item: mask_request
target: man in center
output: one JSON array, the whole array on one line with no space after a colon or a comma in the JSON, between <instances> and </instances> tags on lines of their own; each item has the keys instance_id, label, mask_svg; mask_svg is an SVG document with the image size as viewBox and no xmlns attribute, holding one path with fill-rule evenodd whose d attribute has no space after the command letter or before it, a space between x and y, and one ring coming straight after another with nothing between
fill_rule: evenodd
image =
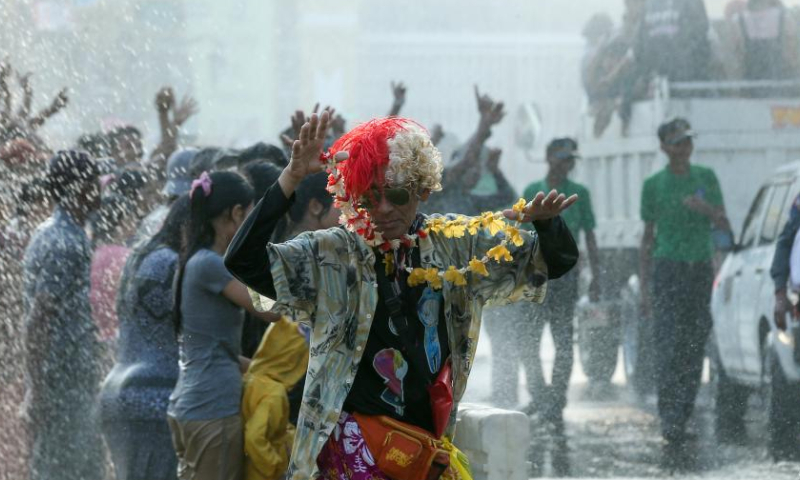
<instances>
[{"instance_id":1,"label":"man in center","mask_svg":"<svg viewBox=\"0 0 800 480\"><path fill-rule=\"evenodd\" d=\"M293 146L291 161L236 234L224 260L229 270L257 293L276 300L274 310L312 326L308 374L287 478L396 478L459 478L458 471L441 452L453 447L444 439L453 432L455 417L474 360L483 304L544 300L546 280L564 275L576 264L578 254L574 239L559 214L578 199L541 191L529 202L521 201L501 213L475 217L418 214L419 204L440 188L442 161L426 130L411 120L395 117L377 119L360 125L339 139L326 154L321 151L330 120L327 112L306 122ZM342 214L342 227L306 233L282 244L269 244L273 229L292 203L294 190L305 177L325 169L330 173L329 187ZM413 438L424 447L418 451L400 438ZM536 234L522 228L532 221Z\"/></svg>"}]
</instances>

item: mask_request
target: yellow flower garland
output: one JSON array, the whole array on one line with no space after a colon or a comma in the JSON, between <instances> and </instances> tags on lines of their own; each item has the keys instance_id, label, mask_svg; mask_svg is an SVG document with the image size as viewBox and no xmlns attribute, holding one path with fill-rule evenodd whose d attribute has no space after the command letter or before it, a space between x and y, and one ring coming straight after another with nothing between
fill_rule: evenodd
<instances>
[{"instance_id":1,"label":"yellow flower garland","mask_svg":"<svg viewBox=\"0 0 800 480\"><path fill-rule=\"evenodd\" d=\"M508 224L501 212L484 212L480 216L470 218L463 216L459 216L452 220L439 217L428 219L423 230L427 234L440 234L448 238L462 238L468 233L475 236L480 229L486 229L493 236L501 232L505 234L501 243L487 251L485 256L481 259L474 257L470 260L468 266L460 268L450 265L444 273L433 267L429 268L405 268L409 275L407 282L409 286L414 287L427 282L432 289L441 289L444 281L456 286L467 286L466 274L488 276L489 272L486 265L492 260L499 263L513 261L513 257L508 248L509 242L518 247L524 245L524 239L520 232L520 220L515 221L513 225ZM527 204L526 199L520 198L511 209L521 218L521 214ZM394 270L393 256L388 252L385 256L385 262L387 273Z\"/></svg>"},{"instance_id":2,"label":"yellow flower garland","mask_svg":"<svg viewBox=\"0 0 800 480\"><path fill-rule=\"evenodd\" d=\"M486 255L480 259L473 257L467 267L459 268L450 265L444 273L433 267L427 269L405 267L409 275L407 282L409 286L414 287L426 282L434 289L441 289L445 280L455 286L467 286L466 274L488 276L487 263L492 259L497 262L512 261L513 257L507 247L509 242L518 247L524 245L524 240L519 229L523 211L528 203L521 197L511 208L518 216L514 224L509 226L501 212L484 212L480 216L469 218L461 215L452 220L439 217L428 219L420 234L441 234L448 238L462 238L467 234L476 235L480 229L486 229L493 237L503 231L504 237L500 244L487 251ZM329 176L328 191L333 194L336 207L342 211L340 222L349 230L360 234L368 245L384 249L384 264L386 275L391 275L396 269L392 252L387 250L395 250L405 242L414 243L417 239L417 235L405 235L404 239L384 240L380 231L374 231L368 211L356 205L346 192L341 171L336 168L336 160L334 156L328 155L320 158L326 163Z\"/></svg>"}]
</instances>

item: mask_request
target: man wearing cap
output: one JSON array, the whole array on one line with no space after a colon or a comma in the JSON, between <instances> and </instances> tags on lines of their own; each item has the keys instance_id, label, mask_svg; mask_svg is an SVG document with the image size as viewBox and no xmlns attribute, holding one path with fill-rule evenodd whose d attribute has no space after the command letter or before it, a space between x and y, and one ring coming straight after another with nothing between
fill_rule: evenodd
<instances>
[{"instance_id":1,"label":"man wearing cap","mask_svg":"<svg viewBox=\"0 0 800 480\"><path fill-rule=\"evenodd\" d=\"M641 199L641 217L645 225L640 254L641 298L643 318L653 320L658 407L664 441L663 463L669 468L684 468L690 459L686 429L700 384L705 346L712 324L709 307L714 272L712 265L713 253L712 228L728 225L722 195L716 175L710 168L690 164L693 148L693 133L687 120L680 118L663 123L658 130L662 150L668 158L669 164L644 182Z\"/></svg>"},{"instance_id":2,"label":"man wearing cap","mask_svg":"<svg viewBox=\"0 0 800 480\"><path fill-rule=\"evenodd\" d=\"M102 441L95 411L95 402L101 379L101 348L89 301L91 249L84 227L89 214L98 209L100 197L99 171L86 152L60 151L50 160L47 177L50 193L57 205L51 217L39 227L28 245L23 261L24 275L23 279L25 312L26 380L26 417L29 422L32 444L30 467L32 479L100 480L104 477Z\"/></svg>"},{"instance_id":3,"label":"man wearing cap","mask_svg":"<svg viewBox=\"0 0 800 480\"><path fill-rule=\"evenodd\" d=\"M185 148L172 153L167 162L167 176L165 185L161 193L166 199L165 203L157 206L141 221L136 233L136 240L149 238L160 229L172 203L182 195L188 193L193 179L191 173L191 165L198 152L197 148Z\"/></svg>"},{"instance_id":4,"label":"man wearing cap","mask_svg":"<svg viewBox=\"0 0 800 480\"><path fill-rule=\"evenodd\" d=\"M514 333L509 336L526 369L527 382L532 400L529 409L531 413L540 413L544 419L552 424L558 434L563 432L563 410L566 405L566 396L573 364L573 322L575 307L578 297L578 269L573 269L569 274L548 284L548 295L541 309L520 309L514 321ZM599 300L599 265L596 241L593 231L595 223L589 192L584 186L567 179L579 156L577 142L570 138L558 138L551 141L546 150L546 157L549 167L546 177L527 186L522 196L527 197L542 191L558 190L568 196L577 195L580 201L561 215L571 231L578 235L580 231L584 232L593 279L590 288L590 295L593 301ZM550 386L545 385L539 354L539 346L545 322L549 322L556 349L556 353ZM517 363L514 356L494 356L492 375L510 375L516 380ZM487 329L493 325L501 325L501 322L487 322Z\"/></svg>"}]
</instances>

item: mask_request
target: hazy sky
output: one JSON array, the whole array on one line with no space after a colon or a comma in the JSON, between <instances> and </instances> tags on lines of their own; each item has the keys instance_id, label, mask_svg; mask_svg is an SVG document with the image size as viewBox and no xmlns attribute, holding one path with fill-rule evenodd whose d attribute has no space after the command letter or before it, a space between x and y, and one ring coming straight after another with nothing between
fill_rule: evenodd
<instances>
[{"instance_id":1,"label":"hazy sky","mask_svg":"<svg viewBox=\"0 0 800 480\"><path fill-rule=\"evenodd\" d=\"M572 33L578 33L587 19L595 13L604 11L613 17L618 22L624 11L624 0L534 0L544 13L541 17L549 28L558 28L562 26ZM710 17L722 17L726 5L732 0L704 0ZM787 7L800 6L800 0L782 0Z\"/></svg>"}]
</instances>

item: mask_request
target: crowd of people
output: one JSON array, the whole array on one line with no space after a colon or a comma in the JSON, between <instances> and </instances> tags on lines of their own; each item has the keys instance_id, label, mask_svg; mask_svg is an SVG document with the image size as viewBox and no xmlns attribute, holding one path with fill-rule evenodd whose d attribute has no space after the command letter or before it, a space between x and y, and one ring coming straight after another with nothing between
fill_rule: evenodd
<instances>
[{"instance_id":1,"label":"crowd of people","mask_svg":"<svg viewBox=\"0 0 800 480\"><path fill-rule=\"evenodd\" d=\"M618 112L624 133L628 130L633 101L652 95L651 80L657 76L673 82L730 81L765 81L790 82L800 80L800 9L787 9L781 0L730 0L726 6L723 19L709 20L704 0L625 0L625 13L620 26L615 26L613 19L604 13L594 15L584 27L583 34L587 45L581 68L582 80L594 120L594 134L600 137L610 123L614 112ZM737 88L672 91L672 95L711 95L760 96L795 94L800 90L795 83L771 86L738 84Z\"/></svg>"},{"instance_id":2,"label":"crowd of people","mask_svg":"<svg viewBox=\"0 0 800 480\"><path fill-rule=\"evenodd\" d=\"M474 87L478 124L469 139L444 160L436 146L442 138L441 125L430 130L400 115L408 91L403 83L392 84L389 114L348 130L343 116L328 108L294 112L275 145L261 142L244 149L181 145L181 127L200 110L196 101L165 87L154 96L161 142L146 156L140 130L131 124L80 136L69 149L52 151L36 131L69 103L64 89L46 109L32 116L30 74L17 74L23 105L12 106L13 69L7 62L0 65L0 275L0 306L6 313L0 346L2 369L0 455L10 478L89 480L182 479L428 478L469 479L469 465L449 439L472 366L482 319L492 346L492 404L524 411L565 441L563 414L573 365L574 316L578 295L578 242L582 232L591 279L586 292L593 302L603 297L600 263L590 191L568 177L581 155L574 138L554 138L546 147L547 176L526 186L520 200L500 167L503 151L486 144L505 115L505 105ZM693 449L688 424L700 382L704 346L711 327L708 303L713 273L712 230L730 230L715 172L691 164L693 134L686 119L666 121L656 132L669 165L645 181L640 210L645 229L641 251L642 311L656 323L658 403L667 467L684 466ZM715 51L702 1L659 2L630 0L623 28L616 33L609 18L595 17L585 31L592 47L584 64L584 81L601 133L615 108L623 115L653 73L681 81L710 79ZM731 2L728 31L741 53L736 69L723 64L724 78L795 78L792 56L792 16L776 1ZM557 347L551 376L543 373L539 348L546 323ZM524 368L530 404L518 404L519 369Z\"/></svg>"},{"instance_id":3,"label":"crowd of people","mask_svg":"<svg viewBox=\"0 0 800 480\"><path fill-rule=\"evenodd\" d=\"M63 91L50 108L30 119L30 75L19 75L16 83L24 90L23 106L14 114L12 66L4 62L0 74L3 99L0 153L4 189L0 199L3 289L0 295L7 320L2 323L3 405L2 457L8 478L127 479L213 478L250 479L305 478L318 471L330 479L349 471L351 478L417 478L421 464L436 478L470 478L468 464L448 439L473 360L483 303L522 300L542 301L544 282L567 273L578 258L574 241L559 214L578 199L547 190L520 204L499 166L502 151L485 147L493 127L504 118L503 104L476 90L479 125L473 137L449 159L446 170L434 142L442 137L399 115L407 87L393 83L390 114L347 131L344 118L329 108L308 115L297 110L274 146L262 142L242 150L180 145L181 126L199 110L190 96L178 103L171 87L158 91L154 102L161 129L161 143L146 156L140 130L131 124L80 136L69 149L52 151L36 131L69 102ZM378 444L399 430L427 447L418 453L402 441L381 452Z\"/></svg>"}]
</instances>

